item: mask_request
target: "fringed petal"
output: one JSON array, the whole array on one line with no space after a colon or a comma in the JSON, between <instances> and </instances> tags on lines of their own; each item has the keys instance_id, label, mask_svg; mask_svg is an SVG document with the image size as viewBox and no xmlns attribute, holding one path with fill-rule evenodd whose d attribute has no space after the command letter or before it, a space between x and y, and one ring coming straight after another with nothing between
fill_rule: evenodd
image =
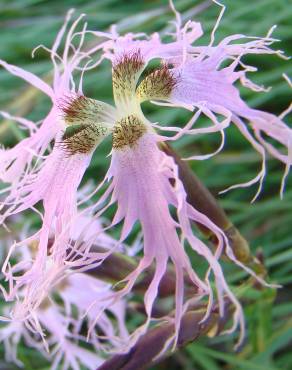
<instances>
[{"instance_id":1,"label":"fringed petal","mask_svg":"<svg viewBox=\"0 0 292 370\"><path fill-rule=\"evenodd\" d=\"M234 83L243 72L234 72L234 69L239 62L223 69L219 69L219 65L221 62L215 54L203 60L197 59L189 60L181 67L171 70L172 74L177 81L168 100L174 104L192 110L196 107L204 106L208 110L221 115L224 109L226 118L229 114L229 122L233 122L242 132L244 124L249 123L255 134L255 139L246 129L244 135L262 156L264 159L265 155L262 149L264 148L273 156L285 163L286 167L285 178L291 163L291 159L289 155L291 148L292 129L285 124L282 118L278 117L273 114L250 108L240 97L239 92ZM287 149L287 155L280 152L261 135L262 133L282 144ZM183 133L188 134L200 133L201 128L197 130L190 127ZM264 175L263 170L256 178L261 181L260 185L260 189ZM213 122L217 119L211 118ZM244 119L245 123L239 119Z\"/></svg>"},{"instance_id":2,"label":"fringed petal","mask_svg":"<svg viewBox=\"0 0 292 370\"><path fill-rule=\"evenodd\" d=\"M186 274L193 283L197 291L197 301L209 296L209 303L205 318L207 318L215 303L211 287L210 272L213 272L221 315L224 314L224 296L226 295L236 308L234 316L234 327L241 326L241 331L244 331L242 310L240 304L226 283L221 267L218 260L225 247L226 239L223 232L214 225L207 217L200 214L187 204L185 192L178 178L176 165L172 159L158 149L157 137L153 134L145 133L132 148L128 147L113 151L111 167L107 176L112 179L114 199L118 202L118 220L124 219L121 235L121 241L126 237L136 221L140 221L143 233L144 249L144 256L140 261L138 267L123 280L124 287L115 293L110 293L104 304L104 309L131 291L139 275L150 266L155 264L155 273L145 293L144 299L147 321L131 335L131 346L145 332L152 319L152 311L158 292L158 288L162 278L165 273L168 261L171 260L175 267L176 275L175 316L175 332L170 342L175 346L177 342L181 319L185 309L189 303L184 294L184 282ZM213 231L218 236L219 244L214 256L208 247L194 235L190 224L190 220L195 220ZM192 267L184 248L186 240L198 255L207 261L210 266L204 277L199 277ZM178 222L175 222L170 213L169 208L172 204L177 208ZM175 188L169 181L175 179Z\"/></svg>"}]
</instances>

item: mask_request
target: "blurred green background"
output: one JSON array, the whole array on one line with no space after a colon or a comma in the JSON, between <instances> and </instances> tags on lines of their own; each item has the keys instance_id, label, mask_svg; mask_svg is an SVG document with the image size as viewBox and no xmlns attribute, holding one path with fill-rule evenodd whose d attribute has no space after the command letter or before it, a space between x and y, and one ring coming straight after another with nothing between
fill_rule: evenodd
<instances>
[{"instance_id":1,"label":"blurred green background","mask_svg":"<svg viewBox=\"0 0 292 370\"><path fill-rule=\"evenodd\" d=\"M217 198L235 224L250 243L254 254L262 253L272 281L282 284L283 288L276 292L270 289L244 292L241 297L246 313L248 334L245 345L240 353L233 352L231 339L224 337L199 339L154 368L173 370L184 369L213 370L224 369L273 370L292 369L292 293L292 248L292 186L291 175L288 180L284 200L279 199L280 180L285 167L276 160L268 159L268 172L261 195L253 205L249 203L256 191L256 187L234 190L224 195L218 196L219 191L235 183L246 181L254 177L260 168L260 157L232 126L227 131L227 139L224 151L208 161L191 163L192 168ZM86 13L90 28L96 30L106 30L112 23L116 23L120 32L147 32L172 30L170 22L173 17L166 0L133 1L101 0L45 0L0 0L0 58L24 68L44 77L51 71L52 66L47 53L41 50L31 60L31 50L40 43L50 47L68 9L74 7L77 14ZM292 54L292 2L288 0L258 0L253 2L244 0L223 1L227 8L216 36L216 41L229 34L240 33L256 36L264 36L273 23L279 25L273 36L280 39L275 48L284 50L287 56ZM288 106L292 93L281 75L285 72L292 77L292 64L274 56L250 56L245 61L259 68L259 72L250 76L255 82L274 87L269 93L254 93L242 88L242 94L251 106L278 114ZM23 115L34 120L42 120L49 107L49 101L19 79L11 76L4 70L0 68L0 110L6 110L15 115ZM198 43L207 43L220 9L209 0L176 0L175 4L185 20L191 18L201 22L205 33ZM84 90L86 95L111 102L112 90L110 82L111 73L109 64L105 63L87 75ZM176 143L175 147L182 156L212 152L218 145L219 137L215 135L193 138L185 138ZM148 104L143 107L149 119L167 124L184 123L189 115L181 110L161 108ZM110 150L106 142L95 154L86 178L98 179L107 172L108 160L104 157ZM0 120L0 143L10 147L25 135L12 121ZM25 364L25 369L49 369L48 363L37 355L35 351L22 346L20 350L20 358ZM230 283L235 286L245 275L241 272L226 265ZM4 363L4 350L0 343L0 369L14 369L13 365Z\"/></svg>"}]
</instances>

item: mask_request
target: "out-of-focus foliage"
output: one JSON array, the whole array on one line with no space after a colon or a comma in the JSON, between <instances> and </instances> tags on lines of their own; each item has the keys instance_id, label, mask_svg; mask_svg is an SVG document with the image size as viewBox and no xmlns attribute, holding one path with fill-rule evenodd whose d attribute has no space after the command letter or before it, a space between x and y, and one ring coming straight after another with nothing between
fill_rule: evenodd
<instances>
[{"instance_id":1,"label":"out-of-focus foliage","mask_svg":"<svg viewBox=\"0 0 292 370\"><path fill-rule=\"evenodd\" d=\"M267 177L260 198L253 204L249 203L255 192L255 188L237 190L217 197L233 221L250 243L253 253L263 255L271 280L284 285L277 293L270 289L259 290L243 289L237 292L241 296L247 320L248 335L242 352L233 353L231 338L223 337L201 339L175 354L154 369L216 370L222 369L267 370L291 369L292 359L291 347L292 337L292 301L291 296L292 274L292 237L291 233L292 217L292 180L288 180L284 200L279 199L279 184L284 168L277 160L269 160ZM86 13L90 28L97 30L107 29L111 23L117 23L119 32L132 31L150 32L171 29L169 22L173 17L166 0L63 0L0 0L0 58L49 78L51 65L47 52L39 50L31 60L31 50L40 43L50 47L67 10L74 6L77 14ZM216 35L216 41L229 34L240 33L262 37L273 24L279 25L273 36L281 40L274 48L283 49L288 56L292 50L292 4L290 0L260 0L256 1L228 0L223 3L228 7ZM214 194L230 185L253 178L260 167L260 158L234 127L228 129L225 151L208 161L191 163L193 169ZM292 76L292 64L273 56L252 56L246 61L260 69L252 78L258 83L274 87L269 93L254 93L242 88L242 94L252 106L278 114L288 106L291 91L282 76L283 71ZM0 110L6 110L13 114L24 115L34 120L40 120L47 111L49 102L24 83L0 69ZM206 43L220 9L209 0L178 0L174 3L185 19L191 18L202 22L205 34L199 43ZM87 75L84 90L87 96L111 102L110 65L105 63ZM184 138L175 145L181 156L188 156L188 152L209 153L218 145L219 137L215 135L196 138ZM151 120L169 123L185 122L189 116L181 110L158 108L150 104L143 107ZM106 155L110 149L107 141L96 152L86 177L98 180L104 175L108 165ZM25 135L11 122L2 120L0 124L0 141L9 147ZM20 357L27 369L48 369L48 364L33 350L23 346L20 350ZM243 273L226 264L225 268L231 284L235 285L244 277ZM4 363L4 348L0 346L0 368L7 369L15 367ZM0 239L4 233L0 231Z\"/></svg>"}]
</instances>

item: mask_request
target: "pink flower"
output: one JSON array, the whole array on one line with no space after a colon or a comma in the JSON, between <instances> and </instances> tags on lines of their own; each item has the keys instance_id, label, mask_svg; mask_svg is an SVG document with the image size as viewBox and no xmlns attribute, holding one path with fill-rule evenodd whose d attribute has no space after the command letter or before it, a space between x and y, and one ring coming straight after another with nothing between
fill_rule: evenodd
<instances>
[{"instance_id":1,"label":"pink flower","mask_svg":"<svg viewBox=\"0 0 292 370\"><path fill-rule=\"evenodd\" d=\"M183 26L179 15L176 11L176 38L174 42L164 44L157 33L151 36L130 34L121 37L113 30L105 42L97 45L85 57L100 49L104 52L100 59L109 58L113 67L113 91L115 107L83 96L81 86L77 92L72 82L73 72L85 54L79 54L85 29L81 33L81 43L69 64L68 54L76 21L68 34L63 58L64 72L55 69L54 91L32 76L31 80L52 98L53 104L49 126L56 122L57 112L61 110L60 124L48 141L47 135L43 150L30 144L30 149L42 156L50 141L55 138L54 148L43 163L30 171L31 156L23 165L17 164L16 170L26 167L25 172L9 189L10 193L3 203L2 224L8 216L34 208L39 201L43 201L44 211L42 227L36 234L13 246L3 266L4 275L9 282L9 293L4 292L7 300L14 299L23 291L22 300L13 313L14 317L27 322L31 328L40 333L41 323L48 326L52 317L61 323L64 317L52 311L46 311L46 319L36 316L41 304L52 288L73 268L76 273L98 265L127 239L136 223L140 223L143 235L144 254L137 268L124 279L124 287L116 292L107 287L96 295L90 288L90 279L76 275L71 281L71 288L60 293L65 303L66 315L70 314L71 306L77 306L82 313L89 304L88 316L90 329L89 336L93 341L96 321L101 318L101 327L115 344L120 342L103 312L109 308L121 324L124 318L118 315L119 308L115 308L122 299L130 293L140 274L155 263L155 272L144 296L146 322L133 332L127 343L122 343L123 350L128 350L148 328L153 318L152 312L158 293L158 288L169 262L173 264L176 275L176 291L174 299L174 316L168 315L175 324L175 330L165 347L176 346L182 317L189 306L199 301L206 301L206 312L203 320L207 320L217 303L220 315L224 316L226 299L233 305L233 326L226 332L232 332L239 326L241 331L239 344L244 337L244 319L241 305L227 284L219 260L224 251L232 261L266 284L236 259L223 231L187 202L187 197L174 160L160 150L165 140L178 140L182 135L221 132L222 142L216 153L224 146L224 130L233 122L263 157L263 168L256 178L241 186L247 186L259 180L261 186L265 173L265 149L287 164L285 176L291 163L290 146L291 129L274 115L249 108L241 98L233 83L238 79L246 86L259 90L245 75L250 68L241 63L241 56L252 53L263 54L276 53L268 47L273 40L269 34L264 38L255 38L244 43L232 43L246 37L241 35L230 36L214 47L214 36L217 24L212 32L210 44L204 48L191 45L203 33L200 24L189 21ZM104 181L79 203L84 203L102 188L108 186L98 201L77 213L77 190L83 175L98 144L112 132L112 161ZM196 111L184 128L161 126L148 120L142 112L141 103L148 99ZM67 328L55 332L50 323L53 338L61 344L56 363L64 356L64 366L75 366L84 355L68 342ZM122 227L119 240L110 242L111 246L103 253L92 252L91 246L104 232L120 223ZM31 261L22 261L14 266L9 265L10 255L17 246L26 244L37 239L37 252ZM216 235L218 242L216 250L212 252L196 235L193 229L193 222L199 223ZM110 206L118 206L110 225L93 233L94 225ZM208 266L200 276L192 266L186 248L193 250ZM288 154L284 155L261 138L262 131L288 148ZM152 58L161 58L162 66L142 79L142 73ZM80 215L90 217L72 243L72 230ZM204 114L212 121L212 126L199 129L193 127L200 114ZM192 298L184 296L184 283L186 278L192 282L197 292ZM79 287L85 278L89 289L76 299L73 291ZM172 137L160 135L154 129L176 132ZM1 63L14 74L20 74L18 68ZM120 336L127 337L126 328L119 323ZM48 241L52 232L54 237L48 254ZM252 127L255 137L249 131L244 120L248 121ZM213 153L190 159L208 159ZM52 50L52 59L55 64L56 45ZM13 161L4 168L4 172L11 169ZM56 46L64 32L64 27L57 38ZM43 124L31 137L48 125ZM34 131L33 124L25 123L27 127ZM221 66L227 61L231 63L226 67ZM99 36L99 32L90 32Z\"/></svg>"},{"instance_id":2,"label":"pink flower","mask_svg":"<svg viewBox=\"0 0 292 370\"><path fill-rule=\"evenodd\" d=\"M125 341L127 333L125 327L124 318L125 304L121 304L117 303L112 309L117 318L117 323L112 322L105 312L95 324L95 328L100 334L102 331L103 344L99 343L97 331L89 340L80 334L81 328L85 321L84 317L89 307L99 296L102 297L103 291L110 288L107 284L101 282L96 279L84 274L73 274L62 280L56 288L50 290L50 298L44 298L40 307L37 308L31 318L25 318L15 317L0 329L0 341L4 341L6 361L17 363L18 367L23 365L17 357L17 348L21 339L24 339L26 345L35 348L45 356L51 363L51 369L57 369L61 364L63 369L80 369L80 365L86 366L89 369L95 370L103 361L104 354L108 347L112 352L119 345L123 337ZM57 303L52 299L56 294L60 294L64 302L65 307ZM68 304L77 309L78 314L78 318L74 318L73 311L68 312L65 309ZM87 341L90 345L90 349L81 348L80 343ZM21 303L16 302L13 313L20 310ZM82 285L83 296L80 300L76 299L80 294L80 286ZM89 284L88 289L84 290L84 283ZM118 341L116 337L118 333L122 338ZM8 320L0 317L4 322ZM44 328L46 331L46 336L44 333ZM85 307L84 304L90 305Z\"/></svg>"},{"instance_id":3,"label":"pink flower","mask_svg":"<svg viewBox=\"0 0 292 370\"><path fill-rule=\"evenodd\" d=\"M249 108L240 97L238 91L233 84L239 78L250 87L255 87L245 76L246 66L243 71L235 72L235 67L242 64L240 56L250 53L275 53L268 47L272 40L269 35L264 39L257 38L242 44L231 44L235 41L245 37L237 35L225 39L217 46L213 46L215 27L210 45L206 47L194 47L190 44L202 34L201 28L197 23L189 22L182 28L178 12L177 17L176 41L168 44L163 44L156 33L147 39L139 40L139 36L131 34L121 37L117 36L105 45L105 56L111 60L113 65L113 90L116 107L116 120L112 130L113 141L112 160L110 168L105 179L110 185L95 206L89 208L89 212L97 212L96 218L116 202L117 209L111 225L123 224L119 242L124 241L130 234L136 222L140 222L143 234L144 248L144 255L137 268L124 279L125 287L108 297L104 304L104 309L110 306L117 299L129 294L139 275L155 262L155 275L146 292L144 300L147 317L146 323L132 334L132 343L145 332L152 318L152 310L158 291L159 284L166 270L169 259L174 265L177 277L175 303L175 333L171 339L175 345L177 340L182 316L193 299L200 300L207 296L209 300L205 318L208 318L215 301L211 284L212 275L216 289L216 294L221 316L224 312L224 295L234 304L234 324L230 331L241 325L241 341L244 334L244 323L242 307L226 283L223 272L218 260L224 250L235 263L254 275L249 269L241 264L234 256L224 233L205 216L188 204L183 186L178 176L178 170L174 161L159 149L162 141L175 140L185 134L195 134L220 131L222 135L222 148L224 141L224 131L231 122L235 123L261 154L265 157L265 149L249 132L240 117L250 120L255 132L261 129L289 147L284 135L280 134L282 128L289 136L290 130L278 117ZM165 101L193 110L196 106L197 110L185 128L165 127L149 122L143 114L140 105L145 100ZM191 224L193 220L211 230L217 237L218 241L217 250L213 253L194 233ZM209 268L203 277L196 274L185 251L186 244L190 246L196 253L208 262ZM156 70L138 83L142 73L150 60L159 57L162 61L162 67ZM190 300L184 299L184 278L186 274L197 288L197 296ZM205 114L212 122L213 126L201 129L192 128L200 114ZM154 128L178 132L174 137L161 136L155 133ZM264 161L262 170L255 180L248 182L248 186L258 180L262 181L265 172ZM233 61L227 68L218 68L226 58ZM206 159L212 155L205 155L195 159ZM171 206L176 210L175 217L170 211ZM288 156L285 163L289 165ZM217 115L224 116L222 120Z\"/></svg>"},{"instance_id":4,"label":"pink flower","mask_svg":"<svg viewBox=\"0 0 292 370\"><path fill-rule=\"evenodd\" d=\"M241 341L244 334L244 323L242 309L240 304L226 283L223 272L218 260L224 250L235 263L254 275L249 269L241 264L234 256L224 233L205 216L188 204L183 186L178 176L178 169L173 160L161 151L159 147L163 141L177 139L184 134L194 134L220 131L224 142L224 130L233 120L264 157L266 151L250 134L244 125L238 124L240 117L248 118L256 125L266 114L247 108L233 84L236 79L241 78L246 82L245 71L234 72L234 68L240 63L240 56L249 53L274 53L268 46L271 41L269 34L265 39L258 39L242 44L230 44L234 41L243 37L237 35L226 39L216 47L211 44L207 47L194 47L190 44L201 35L201 28L197 23L189 22L181 29L179 16L177 13L177 41L164 45L156 34L149 39L139 40L136 35L130 34L123 37L118 36L105 45L105 56L111 60L113 65L113 90L116 107L115 122L112 128L113 143L112 162L104 182L109 182L109 187L95 206L89 207L88 212L96 213L95 217L101 216L105 210L117 202L117 209L111 227L122 222L122 229L119 242L122 243L130 234L136 222L140 222L143 234L144 248L144 256L135 270L124 279L125 287L104 300L104 309L130 292L139 275L155 262L155 275L146 292L144 299L147 321L133 333L131 343L135 342L147 329L152 317L153 305L157 296L159 284L166 270L169 259L174 265L177 279L175 302L175 332L168 344L172 341L176 346L182 315L194 299L200 300L207 296L209 300L205 318L208 318L215 301L211 282L213 277L216 289L216 294L221 316L224 312L224 295L234 304L234 324L230 331L241 325ZM170 137L158 135L153 129L165 129L147 120L142 111L140 105L145 100L163 100L192 110L198 108L193 117L183 129L168 126L165 130L178 131L177 135ZM217 237L218 241L217 250L213 253L194 233L191 224L193 220L211 230ZM185 251L186 244L190 246L196 253L208 262L209 267L203 277L196 274ZM151 59L158 57L162 59L163 65L138 83L142 73ZM184 299L184 278L186 274L197 288L197 296L192 299ZM202 112L210 118L214 126L201 129L193 129L193 125ZM232 58L233 64L221 70L217 67L227 58ZM265 172L264 167L257 179L262 179ZM277 125L290 129L277 119ZM176 210L175 217L170 211L171 206ZM82 106L79 112L75 111L75 115L82 115ZM211 155L205 155L196 159L206 159ZM253 122L253 114L259 114ZM223 116L223 120L218 118L217 114ZM218 88L219 94L213 94Z\"/></svg>"},{"instance_id":5,"label":"pink flower","mask_svg":"<svg viewBox=\"0 0 292 370\"><path fill-rule=\"evenodd\" d=\"M76 273L67 266L57 266L48 256L47 263L42 280L38 279L34 285L30 284L25 285L20 288L15 301L12 306L6 306L4 312L5 316L0 316L0 320L7 324L0 329L0 341L4 343L6 360L14 362L19 366L23 365L17 356L17 349L21 338L28 346L36 349L51 362L51 370L59 368L66 369L79 369L84 366L89 369L96 369L103 361L103 357L107 351L115 351L119 349L122 343L127 341L128 333L125 324L125 314L126 306L125 301L119 301L110 307L111 318L104 311L97 319L97 313L103 299L111 290L111 285L83 273ZM15 274L25 268L30 269L30 263L35 258L33 246L23 245L13 257L19 261L11 268ZM101 232L98 239L99 245L105 248L110 247L115 241ZM85 218L76 221L74 238L78 238L83 226L78 226L89 222ZM91 328L91 334L87 339L80 333L85 324ZM100 229L101 225L94 221L95 229ZM87 349L83 348L80 344L87 341Z\"/></svg>"},{"instance_id":6,"label":"pink flower","mask_svg":"<svg viewBox=\"0 0 292 370\"><path fill-rule=\"evenodd\" d=\"M136 90L139 77L146 65L142 50L123 52L113 59L113 87L116 106L116 121L112 129L113 145L111 165L105 179L109 186L95 206L90 206L87 212L93 212L96 218L101 216L105 210L117 202L117 210L110 226L123 222L119 243L124 242L131 232L135 223L140 222L143 234L144 255L136 269L123 280L125 287L103 299L104 305L100 311L110 307L116 301L129 294L141 273L155 263L155 274L145 294L144 300L147 317L147 321L132 334L130 344L124 349L126 350L146 331L152 319L152 309L158 293L158 288L170 260L174 265L176 274L175 317L175 332L168 344L172 341L175 347L177 341L182 315L192 302L208 297L209 301L205 316L206 320L214 306L215 299L211 285L211 272L214 277L217 299L221 315L224 315L224 295L235 306L233 331L240 324L243 338L244 326L242 307L228 286L218 260L224 250L234 262L252 273L252 272L237 261L222 230L215 226L210 220L187 203L184 188L178 176L178 170L174 161L159 149L160 143L167 139L156 134L151 123L146 119L141 110L139 98L145 90L142 85L149 82L143 80ZM152 74L151 86L159 87L159 92L166 93L177 83L172 74L167 68L162 68ZM213 253L194 233L191 225L192 221L198 222L213 232L218 238L217 250ZM192 266L185 249L188 244L209 266L203 277L198 276ZM186 274L198 291L196 296L186 301L184 295L184 281ZM174 207L176 214L175 218L170 212L170 207Z\"/></svg>"}]
</instances>

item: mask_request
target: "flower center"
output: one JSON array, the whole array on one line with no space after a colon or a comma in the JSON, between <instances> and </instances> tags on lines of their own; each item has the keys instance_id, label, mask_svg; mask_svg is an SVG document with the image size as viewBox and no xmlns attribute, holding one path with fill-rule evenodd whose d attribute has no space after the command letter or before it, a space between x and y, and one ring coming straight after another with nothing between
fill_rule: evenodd
<instances>
[{"instance_id":1,"label":"flower center","mask_svg":"<svg viewBox=\"0 0 292 370\"><path fill-rule=\"evenodd\" d=\"M133 147L143 135L147 132L147 128L143 121L135 115L129 115L116 122L114 127L112 136L113 138L113 148L118 150L122 149L126 147Z\"/></svg>"},{"instance_id":2,"label":"flower center","mask_svg":"<svg viewBox=\"0 0 292 370\"><path fill-rule=\"evenodd\" d=\"M116 113L115 109L106 103L85 97L85 96L80 95L65 97L58 103L66 126L66 129L59 144L60 146L68 156L79 154L90 154L95 148L111 131L112 125L115 119Z\"/></svg>"}]
</instances>

